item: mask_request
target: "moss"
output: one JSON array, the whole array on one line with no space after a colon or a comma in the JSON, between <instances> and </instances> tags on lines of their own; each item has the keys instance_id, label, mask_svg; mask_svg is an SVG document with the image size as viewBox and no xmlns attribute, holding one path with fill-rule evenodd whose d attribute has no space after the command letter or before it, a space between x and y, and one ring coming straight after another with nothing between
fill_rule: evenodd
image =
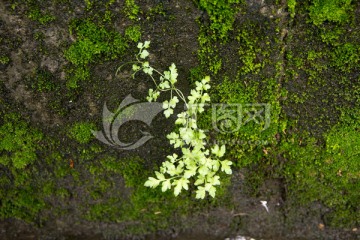
<instances>
[{"instance_id":1,"label":"moss","mask_svg":"<svg viewBox=\"0 0 360 240\"><path fill-rule=\"evenodd\" d=\"M109 216L108 220L122 221L137 220L141 218L143 223L152 224L151 221L157 221L160 217L164 221L164 217L169 217L174 209L173 207L174 201L169 201L169 197L173 200L175 200L171 193L165 194L161 194L157 191L144 187L144 183L151 171L145 169L143 159L135 157L124 159L120 159L108 158L101 161L104 170L109 173L113 172L122 176L125 182L125 186L132 189L129 201L125 202L120 199L110 199L107 204L94 205L92 208L91 213L93 217L97 216L104 220L103 215L96 215L99 213ZM163 211L161 216L156 215L153 214L158 211ZM118 210L114 215L114 208ZM112 206L109 205L110 202Z\"/></svg>"},{"instance_id":2,"label":"moss","mask_svg":"<svg viewBox=\"0 0 360 240\"><path fill-rule=\"evenodd\" d=\"M19 37L16 37L12 35L6 35L4 34L0 36L0 53L1 51L0 58L0 68L1 68L8 65L11 61L11 51L18 48L20 45L22 41ZM3 31L8 31L8 29L7 29Z\"/></svg>"},{"instance_id":3,"label":"moss","mask_svg":"<svg viewBox=\"0 0 360 240\"><path fill-rule=\"evenodd\" d=\"M90 0L84 0L86 5L86 9L89 10L92 8L93 4L94 3Z\"/></svg>"},{"instance_id":4,"label":"moss","mask_svg":"<svg viewBox=\"0 0 360 240\"><path fill-rule=\"evenodd\" d=\"M235 18L235 14L240 10L235 6L242 1L240 0L199 0L199 5L201 9L205 10L208 14L211 22L209 27L212 31L212 39L226 39L228 31L232 30L232 26Z\"/></svg>"},{"instance_id":5,"label":"moss","mask_svg":"<svg viewBox=\"0 0 360 240\"><path fill-rule=\"evenodd\" d=\"M58 188L56 191L56 195L62 199L67 199L70 195L69 191L67 189L63 188Z\"/></svg>"},{"instance_id":6,"label":"moss","mask_svg":"<svg viewBox=\"0 0 360 240\"><path fill-rule=\"evenodd\" d=\"M125 37L126 37L130 40L137 43L141 38L141 27L137 25L132 25L134 26L129 26L129 27L125 29Z\"/></svg>"},{"instance_id":7,"label":"moss","mask_svg":"<svg viewBox=\"0 0 360 240\"><path fill-rule=\"evenodd\" d=\"M55 20L56 19L55 16L51 15L52 14L42 12L41 10L37 8L34 8L29 11L28 16L31 20L36 21L43 25L44 25Z\"/></svg>"},{"instance_id":8,"label":"moss","mask_svg":"<svg viewBox=\"0 0 360 240\"><path fill-rule=\"evenodd\" d=\"M288 48L291 52L291 57L287 61L287 73L289 94L286 103L288 109L291 106L293 116L297 115L301 128L308 130L322 140L323 133L327 132L338 120L340 112L343 107L347 108L353 104L352 88L356 85L356 72L358 68L358 60L359 42L357 38L353 37L347 26L342 25L330 22L325 22L317 26L307 23L303 18L302 27L302 31L298 30L294 36L289 36ZM302 14L308 10L299 8Z\"/></svg>"},{"instance_id":9,"label":"moss","mask_svg":"<svg viewBox=\"0 0 360 240\"><path fill-rule=\"evenodd\" d=\"M119 56L125 50L127 46L125 41L118 33L111 31L107 31L104 27L100 26L89 20L76 20L71 23L70 28L71 33L76 33L77 41L65 52L65 56L69 61L75 65L85 65L91 63L95 60L96 56L102 56L106 59L113 59Z\"/></svg>"},{"instance_id":10,"label":"moss","mask_svg":"<svg viewBox=\"0 0 360 240\"><path fill-rule=\"evenodd\" d=\"M41 142L43 138L42 133L32 128L16 114L8 113L3 116L0 128L0 166L3 172L0 177L0 194L1 202L0 219L13 217L31 221L36 220L39 212L45 205L41 189L36 188L36 179L38 175L36 168L38 156L37 154L41 146Z\"/></svg>"},{"instance_id":11,"label":"moss","mask_svg":"<svg viewBox=\"0 0 360 240\"><path fill-rule=\"evenodd\" d=\"M324 204L327 210L324 216L325 223L335 226L357 226L359 217L358 197L359 167L359 117L360 92L358 70L359 41L356 34L357 16L351 14L352 6L343 1L344 5L337 5L336 1L311 1L299 1L287 1L288 7L294 23L299 30L293 29L282 39L271 34L285 27L280 21L269 21L264 18L253 19L252 14L245 14L236 19L241 1L197 1L208 14L210 22L203 21L200 26L198 59L201 64L191 70L189 80L192 84L211 72L212 85L211 96L214 104L240 104L243 115L231 126L231 121L224 121L223 127L235 131L211 133L211 141L227 144L227 157L235 162L234 171L245 166L252 172L246 179L249 191L256 195L258 188L266 178L280 178L285 180L288 199L298 200L299 204L308 204L315 201ZM145 188L143 184L148 176L152 175L153 164L128 153L108 152L91 142L93 125L87 122L76 123L68 128L68 136L80 143L76 147L60 142L45 143L42 134L20 118L7 115L0 124L0 166L4 173L0 177L1 218L19 218L35 223L40 222L45 208L50 206L48 199L52 197L55 204L61 201L63 205L50 213L55 218L62 214L71 214L75 202L76 212L90 221L120 223L125 221L128 225L122 234L144 234L175 226L181 228L181 219L209 207L230 206L226 191L231 178L222 178L222 185L217 192L217 198L197 202L193 200L193 189L175 198L172 193ZM124 10L129 19L135 21L141 13L136 1L117 2L113 0L104 2L86 0L86 18L75 20L70 24L70 32L76 40L64 53L69 63L67 70L68 87L72 89L79 87L81 82L92 78L93 66L122 57L129 45L141 39L141 29L139 25L128 26L123 37L110 26L115 15L109 5L125 6ZM55 93L58 88L53 79L53 74L40 67L29 78L31 87L43 95ZM271 105L271 124L264 130L264 122L245 121L249 116L244 110L254 103L267 103ZM5 45L16 49L21 41L9 38L1 40L2 52L1 64L9 64L10 51ZM200 126L210 130L221 127L221 121L214 121L211 108L200 117ZM35 20L46 25L46 9L33 10ZM320 129L321 134L312 137L295 129L305 129L316 122L311 134ZM149 11L149 17L155 14L164 16L166 12L161 3ZM0 102L5 105L9 100L4 89ZM354 18L353 33L344 25ZM328 12L327 6L333 4L339 11ZM290 126L285 117L299 120ZM40 42L44 37L38 32L33 37ZM54 108L61 108L61 100L54 102ZM314 24L305 22L308 15ZM239 122L244 124L235 130Z\"/></svg>"},{"instance_id":12,"label":"moss","mask_svg":"<svg viewBox=\"0 0 360 240\"><path fill-rule=\"evenodd\" d=\"M196 81L198 81L202 79L203 77L202 73L203 74L202 70L200 66L196 66L198 67L191 68L189 72L189 76L188 79L191 84L194 85Z\"/></svg>"},{"instance_id":13,"label":"moss","mask_svg":"<svg viewBox=\"0 0 360 240\"><path fill-rule=\"evenodd\" d=\"M221 85L217 87L216 92L219 102L223 105L219 105L219 109L212 109L213 115L216 110L216 119L212 118L213 123L218 132L216 138L219 143L227 145L229 157L237 160L236 164L238 167L252 164L258 161L263 154L262 149L267 145L274 142L274 136L279 130L278 120L279 108L278 103L274 100L260 104L256 103L259 86L255 83L246 86L238 81L231 81L226 77ZM262 112L261 117L257 118L248 117L257 112L257 111ZM219 112L223 106L224 112Z\"/></svg>"},{"instance_id":14,"label":"moss","mask_svg":"<svg viewBox=\"0 0 360 240\"><path fill-rule=\"evenodd\" d=\"M17 13L21 13L24 9L25 11L25 15L30 19L33 21L40 23L41 25L45 25L56 20L56 17L50 13L50 11L45 10L47 7L47 2L40 1L36 0L12 0L11 3L10 7L13 11ZM54 2L56 1L52 1L50 2Z\"/></svg>"},{"instance_id":15,"label":"moss","mask_svg":"<svg viewBox=\"0 0 360 240\"><path fill-rule=\"evenodd\" d=\"M311 20L314 24L318 26L322 24L326 21L329 21L337 23L342 24L346 23L350 18L349 12L353 9L351 4L352 0L312 0L312 4L309 8L309 13Z\"/></svg>"},{"instance_id":16,"label":"moss","mask_svg":"<svg viewBox=\"0 0 360 240\"><path fill-rule=\"evenodd\" d=\"M244 74L245 75L251 72L252 73L258 73L263 67L265 63L261 62L257 59L262 59L265 57L263 56L259 56L264 54L265 52L260 48L256 47L257 43L259 41L258 37L249 34L249 32L245 30L240 30L239 34L236 36L236 40L238 41L240 45L239 50L239 56L243 66L242 66L240 70L240 74Z\"/></svg>"},{"instance_id":17,"label":"moss","mask_svg":"<svg viewBox=\"0 0 360 240\"><path fill-rule=\"evenodd\" d=\"M0 163L7 167L11 168L20 169L24 169L28 165L32 163L36 160L36 151L38 147L38 143L42 140L42 134L35 130L31 130L26 122L22 121L17 114L7 114L4 118L4 124L0 128L0 152L2 153L0 157Z\"/></svg>"},{"instance_id":18,"label":"moss","mask_svg":"<svg viewBox=\"0 0 360 240\"><path fill-rule=\"evenodd\" d=\"M160 189L150 189L144 186L144 182L153 172L148 163L143 159L137 156L131 156L124 158L118 158L111 156L104 157L97 163L93 162L89 167L89 170L93 176L91 191L91 197L98 202L90 203L89 212L87 212L85 218L94 221L117 222L132 222L131 227L124 229L122 233L125 237L128 234L144 234L153 233L161 229L166 229L177 224L177 215L186 216L193 212L208 206L214 206L224 200L223 196L227 185L225 184L218 191L218 199L207 202L201 202L193 201L194 196L189 193L183 193L176 198L171 191L163 193ZM126 187L118 185L118 180L116 180L120 175ZM222 183L229 183L229 178L224 177Z\"/></svg>"},{"instance_id":19,"label":"moss","mask_svg":"<svg viewBox=\"0 0 360 240\"><path fill-rule=\"evenodd\" d=\"M219 57L217 48L213 46L215 44L212 39L207 36L206 32L206 28L202 27L201 26L200 31L198 38L198 41L200 46L198 52L198 58L200 62L202 69L202 70L206 75L208 71L210 71L214 74L216 74L221 70L222 66L222 59Z\"/></svg>"},{"instance_id":20,"label":"moss","mask_svg":"<svg viewBox=\"0 0 360 240\"><path fill-rule=\"evenodd\" d=\"M345 72L349 72L352 70L356 69L360 60L360 46L355 45L351 43L346 43L344 44L339 46L335 48L335 49L332 53L332 65Z\"/></svg>"},{"instance_id":21,"label":"moss","mask_svg":"<svg viewBox=\"0 0 360 240\"><path fill-rule=\"evenodd\" d=\"M317 145L314 139L307 137L292 137L286 142L284 141L281 146L281 150L287 162L284 172L289 185L289 196L302 204L307 204L314 201L320 201L331 209L329 213L325 215L326 223L330 225L340 227L351 226L355 226L359 224L358 205L359 193L355 190L359 188L360 168L359 160L360 151L358 127L358 123L355 125L341 124L334 126L326 136L326 148L324 149Z\"/></svg>"},{"instance_id":22,"label":"moss","mask_svg":"<svg viewBox=\"0 0 360 240\"><path fill-rule=\"evenodd\" d=\"M302 129L315 123L317 127L311 128L311 132L322 130L320 135L315 135L316 139L306 134L293 133L281 142L281 154L286 160L282 173L287 181L289 192L289 199L295 199L299 203L306 205L313 202L320 202L330 209L324 216L325 223L336 227L355 226L359 224L358 203L359 195L355 189L359 187L359 173L360 167L358 163L359 142L358 135L359 123L358 114L357 91L358 85L354 74L357 70L358 54L358 40L351 37L346 27L340 26L351 18L342 14L336 21L333 14L341 13L345 15L345 11L329 13L329 18L324 19L320 12L326 10L318 8L319 19L311 15L309 16L318 20L317 27L306 26L314 30L306 32L306 36L296 36L291 39L302 39L302 43L296 41L297 48L289 59L288 68L293 68L296 73L291 75L299 77L291 78L291 89L288 95L288 101L298 101L300 106L306 106L299 113L300 119L298 127ZM294 88L300 76L308 80L304 87L300 87L294 92ZM322 94L321 104L313 102L318 93ZM345 4L336 6L344 9L350 6ZM323 2L323 4L334 4L334 1ZM310 118L305 118L306 113L313 116ZM314 117L314 112L319 115ZM316 11L313 5L312 11ZM335 23L326 23L328 21ZM294 109L302 107L293 107Z\"/></svg>"},{"instance_id":23,"label":"moss","mask_svg":"<svg viewBox=\"0 0 360 240\"><path fill-rule=\"evenodd\" d=\"M68 79L66 83L66 86L70 89L75 89L79 87L79 82L84 81L89 79L90 75L90 71L89 67L85 66L78 66L80 67L70 68L67 73L68 77Z\"/></svg>"},{"instance_id":24,"label":"moss","mask_svg":"<svg viewBox=\"0 0 360 240\"><path fill-rule=\"evenodd\" d=\"M55 83L53 74L49 71L45 69L39 68L37 68L32 76L29 77L28 81L31 88L39 92L47 92L54 91L59 89L57 85Z\"/></svg>"},{"instance_id":25,"label":"moss","mask_svg":"<svg viewBox=\"0 0 360 240\"><path fill-rule=\"evenodd\" d=\"M65 57L72 65L68 71L68 82L67 84L69 88L78 88L78 82L88 79L90 76L89 64L101 61L99 60L111 60L117 58L124 53L128 46L126 40L118 33L114 31L108 31L104 26L100 26L88 19L82 19L73 21L70 25L70 33L76 33L77 41L72 44L64 53Z\"/></svg>"},{"instance_id":26,"label":"moss","mask_svg":"<svg viewBox=\"0 0 360 240\"><path fill-rule=\"evenodd\" d=\"M212 108L200 117L199 125L212 131L212 140L220 144L226 144L228 157L234 161L237 167L242 167L257 163L263 155L263 150L270 147L277 142L274 136L286 127L286 121L279 120L281 109L279 100L283 93L280 89L279 81L282 69L278 67L284 63L280 60L274 62L273 57L281 53L281 48L274 46L274 35L266 35L271 27L265 22L249 19L238 25L238 30L234 30L234 37L227 43L212 46L211 51L218 51L220 56L228 56L224 53L232 52L231 58L221 58L223 65L221 70L222 76L216 76L212 78L213 86L211 90ZM201 69L208 69L211 62L203 60ZM199 69L196 69L195 75L200 75Z\"/></svg>"},{"instance_id":27,"label":"moss","mask_svg":"<svg viewBox=\"0 0 360 240\"><path fill-rule=\"evenodd\" d=\"M210 20L210 24L202 23L199 20L200 27L200 31L198 37L199 47L198 54L198 58L202 67L202 71L206 74L210 71L211 73L216 75L219 71L220 72L223 66L223 59L219 55L218 49L218 44L226 42L228 39L228 32L233 29L233 24L235 20L235 14L239 11L238 4L243 2L240 0L230 0L212 1L198 0L198 8L205 10L209 16Z\"/></svg>"},{"instance_id":28,"label":"moss","mask_svg":"<svg viewBox=\"0 0 360 240\"><path fill-rule=\"evenodd\" d=\"M69 136L74 139L80 143L84 144L90 142L90 141L93 137L92 130L95 129L95 124L84 122L78 122L80 123L75 123L69 130Z\"/></svg>"},{"instance_id":29,"label":"moss","mask_svg":"<svg viewBox=\"0 0 360 240\"><path fill-rule=\"evenodd\" d=\"M10 58L6 56L0 56L0 64L4 64L4 65L9 63L10 62Z\"/></svg>"},{"instance_id":30,"label":"moss","mask_svg":"<svg viewBox=\"0 0 360 240\"><path fill-rule=\"evenodd\" d=\"M4 194L2 194L2 208L0 212L0 218L9 218L13 217L29 221L36 221L37 215L40 210L44 208L45 204L43 200L39 199L39 198L34 191L33 187L29 186L23 186L22 188L12 192L7 192L4 197Z\"/></svg>"},{"instance_id":31,"label":"moss","mask_svg":"<svg viewBox=\"0 0 360 240\"><path fill-rule=\"evenodd\" d=\"M138 16L139 12L140 14L140 9L138 5L135 2L135 0L125 0L124 5L124 12L127 17L131 20L137 20Z\"/></svg>"},{"instance_id":32,"label":"moss","mask_svg":"<svg viewBox=\"0 0 360 240\"><path fill-rule=\"evenodd\" d=\"M160 15L164 17L167 15L166 10L165 11L164 6L162 2L160 3L155 6L151 8L150 9L147 13L147 19L149 20L150 18L155 16L156 15Z\"/></svg>"},{"instance_id":33,"label":"moss","mask_svg":"<svg viewBox=\"0 0 360 240\"><path fill-rule=\"evenodd\" d=\"M332 29L329 31L328 29L324 29L324 27L321 31L321 37L323 42L329 44L329 45L333 45L335 46L340 44L339 40L340 40L342 35L345 34L345 29L338 27L334 27L334 29Z\"/></svg>"},{"instance_id":34,"label":"moss","mask_svg":"<svg viewBox=\"0 0 360 240\"><path fill-rule=\"evenodd\" d=\"M287 2L288 10L292 19L293 18L295 17L296 0L288 0Z\"/></svg>"}]
</instances>

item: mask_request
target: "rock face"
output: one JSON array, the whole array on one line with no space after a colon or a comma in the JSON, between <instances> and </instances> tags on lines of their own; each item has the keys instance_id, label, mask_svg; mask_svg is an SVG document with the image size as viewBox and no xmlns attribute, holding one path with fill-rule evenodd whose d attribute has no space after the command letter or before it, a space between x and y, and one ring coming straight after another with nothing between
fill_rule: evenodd
<instances>
[{"instance_id":1,"label":"rock face","mask_svg":"<svg viewBox=\"0 0 360 240\"><path fill-rule=\"evenodd\" d=\"M0 3L0 239L194 239L198 240L303 239L359 239L359 217L360 95L359 68L360 56L360 2L347 0L340 6L334 1L215 0L203 1L148 1L127 0L94 1L90 0L60 1L13 0ZM176 107L174 116L166 118L160 113L151 119L126 121L118 130L111 127L121 112L118 108L127 95L144 102L150 88L156 87L150 77L140 71L134 77L131 66L137 55L137 41L151 40L149 62L162 73L174 62L179 74L177 87L187 96L204 76L211 75L209 94L213 102L196 118L199 127L205 130L209 148L213 143L226 144L225 158L232 161L232 176L221 175L216 198L195 199L194 185L175 198L173 192L146 188L143 183L157 171L168 155L182 152L171 146L166 136L178 126L173 124L183 106ZM149 138L136 148L120 148L96 138L106 125L113 141L117 139L127 145L145 136ZM213 109L220 105L231 110L218 117ZM159 100L159 109L171 93L163 92ZM112 118L107 120L102 111L105 103ZM15 164L21 160L30 160L23 167ZM325 10L330 9L339 14L333 15Z\"/></svg>"}]
</instances>

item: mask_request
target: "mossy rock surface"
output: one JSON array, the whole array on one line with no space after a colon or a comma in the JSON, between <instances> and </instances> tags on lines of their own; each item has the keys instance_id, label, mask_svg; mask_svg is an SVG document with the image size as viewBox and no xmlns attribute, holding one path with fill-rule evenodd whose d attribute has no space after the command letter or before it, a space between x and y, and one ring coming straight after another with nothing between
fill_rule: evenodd
<instances>
[{"instance_id":1,"label":"mossy rock surface","mask_svg":"<svg viewBox=\"0 0 360 240\"><path fill-rule=\"evenodd\" d=\"M287 0L248 0L138 1L50 0L13 0L0 2L0 239L223 239L240 235L257 239L359 239L360 185L360 78L359 69L360 37L360 2L349 0ZM176 198L173 193L145 187L143 182L154 173L169 154L176 153L165 136L175 129L174 117L166 118L161 114L156 115L149 124L139 121L129 121L119 128L106 133L107 119L102 115L105 107L116 116L124 98L144 102L150 88L154 88L153 83L145 74L138 73L134 80L131 75L131 65L124 65L116 75L118 67L133 60L138 51L137 42L151 40L149 62L162 72L174 62L179 70L178 86L186 96L205 75L211 76L210 94L212 102L198 118L198 125L207 131L209 145L216 143L225 144L227 148L225 157L233 162L231 176L222 175L216 198L195 199L195 188L191 187ZM127 150L96 138L98 131L129 146L144 136L152 136L144 144L134 149ZM268 212L260 202L267 201Z\"/></svg>"}]
</instances>

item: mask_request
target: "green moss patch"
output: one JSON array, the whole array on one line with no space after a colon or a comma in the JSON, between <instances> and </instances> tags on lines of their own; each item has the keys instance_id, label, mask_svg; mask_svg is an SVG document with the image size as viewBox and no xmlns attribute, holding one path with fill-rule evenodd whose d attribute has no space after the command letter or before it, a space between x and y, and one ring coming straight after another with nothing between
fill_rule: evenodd
<instances>
[{"instance_id":1,"label":"green moss patch","mask_svg":"<svg viewBox=\"0 0 360 240\"><path fill-rule=\"evenodd\" d=\"M100 26L90 20L86 19L84 20L76 20L71 23L70 27L70 31L72 34L76 34L76 40L64 53L65 57L72 65L69 71L68 82L67 84L69 88L75 88L78 86L78 82L88 79L90 76L89 64L99 62L100 59L107 60L112 60L117 58L122 55L128 46L126 40L118 33L114 31L108 31L104 26Z\"/></svg>"},{"instance_id":2,"label":"green moss patch","mask_svg":"<svg viewBox=\"0 0 360 240\"><path fill-rule=\"evenodd\" d=\"M37 181L38 177L36 177L38 173L35 168L39 161L38 151L41 147L43 137L41 132L32 128L16 114L8 113L2 119L2 123L0 126L0 166L2 174L0 176L0 196L1 202L0 219L14 217L30 221L36 221L38 213L45 205L42 196L43 196L42 189L37 188Z\"/></svg>"},{"instance_id":3,"label":"green moss patch","mask_svg":"<svg viewBox=\"0 0 360 240\"><path fill-rule=\"evenodd\" d=\"M69 136L74 139L80 143L87 143L94 137L91 131L95 129L95 124L85 122L81 122L73 125L69 130Z\"/></svg>"}]
</instances>

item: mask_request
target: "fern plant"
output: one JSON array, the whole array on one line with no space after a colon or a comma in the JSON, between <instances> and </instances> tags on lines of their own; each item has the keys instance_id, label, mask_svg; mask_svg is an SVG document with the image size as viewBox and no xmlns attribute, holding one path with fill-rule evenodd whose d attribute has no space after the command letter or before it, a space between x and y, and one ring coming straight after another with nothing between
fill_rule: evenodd
<instances>
[{"instance_id":1,"label":"fern plant","mask_svg":"<svg viewBox=\"0 0 360 240\"><path fill-rule=\"evenodd\" d=\"M155 172L155 177L149 177L144 186L152 188L160 186L163 192L173 189L175 196L178 196L182 190L189 190L189 185L193 183L196 187L196 198L203 199L207 193L214 198L216 194L216 186L220 184L219 170L228 174L232 174L231 166L232 162L228 160L221 160L226 151L225 145L220 146L215 144L212 148L207 147L205 131L197 127L197 114L203 112L205 104L210 102L210 96L206 92L210 87L210 78L208 75L200 81L195 82L196 88L191 90L190 95L186 98L182 92L176 86L178 75L176 66L173 62L167 71L161 72L151 66L146 59L149 55L148 49L151 41L147 41L138 44L139 51L136 56L136 60L132 67L133 72L132 76L135 77L136 73L141 71L148 75L154 83L155 88L149 89L147 99L149 102L156 101L162 92L170 92L170 99L163 102L164 115L167 119L174 113L174 109L181 100L185 105L185 110L177 115L175 124L179 126L178 130L166 135L173 147L181 150L182 155L180 156L175 153L171 155L167 156L167 160L163 162L159 170Z\"/></svg>"}]
</instances>

